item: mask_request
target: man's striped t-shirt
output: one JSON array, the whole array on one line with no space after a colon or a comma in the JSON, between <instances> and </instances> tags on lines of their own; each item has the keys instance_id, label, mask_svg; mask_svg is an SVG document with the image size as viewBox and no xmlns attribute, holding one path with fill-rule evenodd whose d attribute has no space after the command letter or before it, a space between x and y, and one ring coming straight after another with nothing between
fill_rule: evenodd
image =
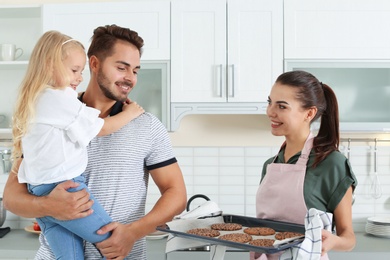
<instances>
[{"instance_id":1,"label":"man's striped t-shirt","mask_svg":"<svg viewBox=\"0 0 390 260\"><path fill-rule=\"evenodd\" d=\"M149 177L148 170L150 170L168 165L176 162L169 136L166 129L158 119L153 115L149 113L146 113L133 120L118 131L107 136L95 137L88 146L88 155L89 159L87 168L84 174L86 178L87 184L91 192L112 218L113 220L124 224L133 222L144 216L147 190ZM146 259L146 243L144 238L135 243L130 255L125 259L142 260ZM35 258L41 260L51 259L55 259L42 235L40 236L41 246ZM92 244L86 242L85 253L85 259L101 259L100 254Z\"/></svg>"}]
</instances>

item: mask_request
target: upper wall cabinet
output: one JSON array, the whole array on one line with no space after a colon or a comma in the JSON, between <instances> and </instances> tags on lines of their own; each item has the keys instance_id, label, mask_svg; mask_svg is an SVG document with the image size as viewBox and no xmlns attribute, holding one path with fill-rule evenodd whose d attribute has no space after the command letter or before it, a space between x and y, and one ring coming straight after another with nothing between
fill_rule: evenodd
<instances>
[{"instance_id":1,"label":"upper wall cabinet","mask_svg":"<svg viewBox=\"0 0 390 260\"><path fill-rule=\"evenodd\" d=\"M192 0L188 1L174 0L171 3L171 109L172 115L171 120L172 124L171 129L175 129L180 118L189 113L251 113L265 113L264 106L271 87L277 76L283 72L283 0L245 0Z\"/></svg>"},{"instance_id":2,"label":"upper wall cabinet","mask_svg":"<svg viewBox=\"0 0 390 260\"><path fill-rule=\"evenodd\" d=\"M7 43L15 44L16 48L21 48L23 51L23 55L14 61L0 61L0 70L6 69L21 68L25 68L28 62L29 57L36 42L42 33L41 22L41 6L14 6L0 5L0 44Z\"/></svg>"},{"instance_id":3,"label":"upper wall cabinet","mask_svg":"<svg viewBox=\"0 0 390 260\"><path fill-rule=\"evenodd\" d=\"M93 31L96 27L111 24L116 24L120 26L127 27L138 32L145 42L142 60L170 60L170 1L132 1L130 2L115 2L93 3L55 4L47 4L43 5L43 31L53 30L57 30L74 38L81 41L85 46L88 49Z\"/></svg>"},{"instance_id":4,"label":"upper wall cabinet","mask_svg":"<svg viewBox=\"0 0 390 260\"><path fill-rule=\"evenodd\" d=\"M0 44L14 44L16 48L20 48L23 50L23 54L15 60L5 61L0 58L0 114L6 116L6 119L0 123L0 138L5 138L7 139L12 137L10 125L15 102L17 96L18 88L24 76L32 50L36 42L42 33L41 20L41 6L37 5L8 5L0 4ZM18 57L21 52L22 51L18 51Z\"/></svg>"},{"instance_id":5,"label":"upper wall cabinet","mask_svg":"<svg viewBox=\"0 0 390 260\"><path fill-rule=\"evenodd\" d=\"M386 32L386 28L390 28L390 2L387 0L356 0L350 1L330 0L326 1L320 0L289 0L284 2L285 8L284 31L285 45L285 59L390 59L390 34Z\"/></svg>"}]
</instances>

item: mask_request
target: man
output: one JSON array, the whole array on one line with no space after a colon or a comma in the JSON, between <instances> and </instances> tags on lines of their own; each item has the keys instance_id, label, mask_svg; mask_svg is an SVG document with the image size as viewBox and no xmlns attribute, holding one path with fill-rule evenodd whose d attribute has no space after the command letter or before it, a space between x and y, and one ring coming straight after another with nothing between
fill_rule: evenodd
<instances>
[{"instance_id":1,"label":"man","mask_svg":"<svg viewBox=\"0 0 390 260\"><path fill-rule=\"evenodd\" d=\"M97 231L102 234L112 231L110 238L96 245L86 244L85 259L101 259L99 251L108 259L146 259L146 248L144 236L154 231L157 226L169 221L184 210L186 201L186 191L181 171L173 154L172 147L166 129L156 117L146 112L110 136L96 137L88 146L89 161L85 174L86 179L91 192L115 221ZM90 106L100 110L102 118L118 113L121 109L121 105L137 82L137 73L140 68L140 59L143 41L136 32L114 25L96 28L88 54L91 77L87 90L80 96L80 100ZM26 185L18 183L16 174L10 173L3 195L5 207L10 211L18 215L29 218L49 216L64 220L85 217L91 213L90 208L93 202L89 200L89 194L84 190L79 192L71 193L66 190L77 185L70 181L60 184L47 196L35 197L27 192ZM162 195L151 211L145 216L145 205L149 173L159 188ZM40 238L41 246L35 259L54 259L53 255L42 234ZM14 163L13 172L17 172L20 161Z\"/></svg>"}]
</instances>

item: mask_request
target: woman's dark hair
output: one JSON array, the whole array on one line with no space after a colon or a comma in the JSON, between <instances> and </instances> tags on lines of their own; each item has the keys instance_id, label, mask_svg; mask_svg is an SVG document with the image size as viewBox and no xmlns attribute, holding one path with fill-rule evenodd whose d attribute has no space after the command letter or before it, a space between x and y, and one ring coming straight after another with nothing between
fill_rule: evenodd
<instances>
[{"instance_id":1,"label":"woman's dark hair","mask_svg":"<svg viewBox=\"0 0 390 260\"><path fill-rule=\"evenodd\" d=\"M89 59L93 55L102 60L109 56L113 54L113 48L115 44L118 40L122 40L127 42L135 46L139 51L140 55L142 55L142 48L144 44L143 39L139 36L137 32L133 31L128 28L121 27L114 24L115 25L109 25L97 27L94 31L93 35L91 39L91 44L88 50L87 54Z\"/></svg>"},{"instance_id":2,"label":"woman's dark hair","mask_svg":"<svg viewBox=\"0 0 390 260\"><path fill-rule=\"evenodd\" d=\"M327 85L320 82L316 77L309 73L304 71L292 71L281 74L275 82L295 88L297 89L296 99L302 104L302 107L307 109L313 107L317 107L317 113L310 123L311 123L320 118L320 127L317 135L313 141L313 149L315 153L315 159L313 167L316 167L329 154L334 151L339 149L340 134L339 133L339 117L338 104L336 96L332 89Z\"/></svg>"}]
</instances>

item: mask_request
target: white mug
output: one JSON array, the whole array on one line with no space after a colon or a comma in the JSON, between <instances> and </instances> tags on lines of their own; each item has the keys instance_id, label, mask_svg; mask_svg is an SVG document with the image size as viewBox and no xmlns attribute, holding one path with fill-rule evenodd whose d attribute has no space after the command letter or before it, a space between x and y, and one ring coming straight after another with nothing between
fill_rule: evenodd
<instances>
[{"instance_id":1,"label":"white mug","mask_svg":"<svg viewBox=\"0 0 390 260\"><path fill-rule=\"evenodd\" d=\"M24 51L20 48L15 48L17 47L13 44L8 44L0 44L0 60L3 61L12 61L17 59L22 56L23 52Z\"/></svg>"}]
</instances>

